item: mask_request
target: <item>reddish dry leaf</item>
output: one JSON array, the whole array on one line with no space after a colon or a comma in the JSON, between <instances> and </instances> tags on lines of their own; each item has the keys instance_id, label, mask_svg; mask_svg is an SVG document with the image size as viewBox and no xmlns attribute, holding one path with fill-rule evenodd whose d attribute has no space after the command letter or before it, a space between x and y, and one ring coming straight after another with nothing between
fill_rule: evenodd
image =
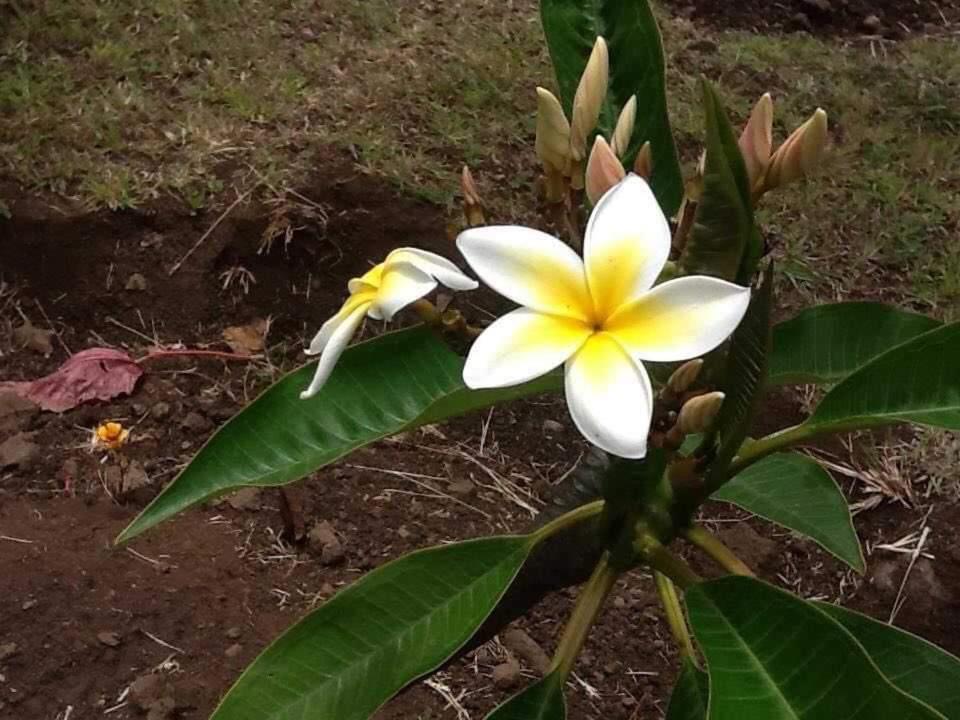
<instances>
[{"instance_id":1,"label":"reddish dry leaf","mask_svg":"<svg viewBox=\"0 0 960 720\"><path fill-rule=\"evenodd\" d=\"M108 348L91 348L75 354L51 374L30 382L16 382L0 383L0 388L7 387L22 397L32 401L45 410L59 413L73 408L85 402L96 400L109 400L119 395L132 392L144 370L126 353Z\"/></svg>"}]
</instances>

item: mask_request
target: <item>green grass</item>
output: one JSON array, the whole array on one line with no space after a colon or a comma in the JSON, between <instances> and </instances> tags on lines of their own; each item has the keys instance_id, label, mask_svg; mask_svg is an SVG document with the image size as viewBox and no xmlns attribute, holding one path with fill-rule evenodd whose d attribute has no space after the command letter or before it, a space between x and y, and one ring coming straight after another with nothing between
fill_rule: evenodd
<instances>
[{"instance_id":1,"label":"green grass","mask_svg":"<svg viewBox=\"0 0 960 720\"><path fill-rule=\"evenodd\" d=\"M533 0L505 4L484 0L424 4L410 0L189 0L38 0L29 13L7 15L0 50L0 172L32 187L75 198L90 207L134 208L171 194L195 211L211 206L233 186L245 188L259 177L276 187L300 184L319 170L315 162L329 144L351 147L362 165L413 194L446 204L455 196L459 166L471 164L496 221L531 220L538 172L532 156L534 85L553 84ZM960 48L948 38L917 39L871 52L870 45L821 41L802 34L779 36L705 30L672 18L664 23L673 119L684 159L689 165L699 152L702 119L695 103L698 74L716 79L738 123L763 91L774 93L780 140L818 105L829 110L835 143L827 169L813 181L767 198L761 215L798 293L807 298L878 295L952 317L960 295L960 245L955 240L960 201ZM717 49L695 49L706 36Z\"/></svg>"}]
</instances>

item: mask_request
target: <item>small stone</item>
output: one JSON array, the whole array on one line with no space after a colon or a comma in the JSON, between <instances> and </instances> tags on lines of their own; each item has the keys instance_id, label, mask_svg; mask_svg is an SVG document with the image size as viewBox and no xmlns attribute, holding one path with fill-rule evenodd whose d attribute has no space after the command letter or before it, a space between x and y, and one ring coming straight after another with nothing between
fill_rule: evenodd
<instances>
[{"instance_id":1,"label":"small stone","mask_svg":"<svg viewBox=\"0 0 960 720\"><path fill-rule=\"evenodd\" d=\"M203 415L195 411L191 411L181 422L181 427L196 433L205 433L212 429L213 425L211 421Z\"/></svg>"},{"instance_id":2,"label":"small stone","mask_svg":"<svg viewBox=\"0 0 960 720\"><path fill-rule=\"evenodd\" d=\"M472 494L476 488L475 484L468 478L464 477L459 477L448 482L448 491L455 496L466 496Z\"/></svg>"},{"instance_id":3,"label":"small stone","mask_svg":"<svg viewBox=\"0 0 960 720\"><path fill-rule=\"evenodd\" d=\"M243 632L241 628L237 626L233 626L226 631L225 635L227 638L235 640L241 637Z\"/></svg>"},{"instance_id":4,"label":"small stone","mask_svg":"<svg viewBox=\"0 0 960 720\"><path fill-rule=\"evenodd\" d=\"M137 461L132 461L123 472L122 484L121 486L123 494L129 493L146 486L150 484L150 479L141 463Z\"/></svg>"},{"instance_id":5,"label":"small stone","mask_svg":"<svg viewBox=\"0 0 960 720\"><path fill-rule=\"evenodd\" d=\"M333 585L329 583L324 583L321 587L320 591L323 596L328 597L334 595L336 591Z\"/></svg>"},{"instance_id":6,"label":"small stone","mask_svg":"<svg viewBox=\"0 0 960 720\"><path fill-rule=\"evenodd\" d=\"M97 638L100 643L108 647L114 648L119 646L121 642L120 636L115 632L104 631L97 634Z\"/></svg>"},{"instance_id":7,"label":"small stone","mask_svg":"<svg viewBox=\"0 0 960 720\"><path fill-rule=\"evenodd\" d=\"M133 273L128 278L125 284L125 290L130 291L145 291L147 288L147 279L140 273Z\"/></svg>"},{"instance_id":8,"label":"small stone","mask_svg":"<svg viewBox=\"0 0 960 720\"><path fill-rule=\"evenodd\" d=\"M107 487L113 492L121 492L123 484L123 471L119 465L110 465L105 468L103 472L104 482Z\"/></svg>"},{"instance_id":9,"label":"small stone","mask_svg":"<svg viewBox=\"0 0 960 720\"><path fill-rule=\"evenodd\" d=\"M0 644L0 662L2 662L17 654L18 648L17 644L13 642Z\"/></svg>"},{"instance_id":10,"label":"small stone","mask_svg":"<svg viewBox=\"0 0 960 720\"><path fill-rule=\"evenodd\" d=\"M260 498L261 492L259 488L243 488L228 496L226 499L227 504L234 509L240 511L255 511L260 509L261 505Z\"/></svg>"},{"instance_id":11,"label":"small stone","mask_svg":"<svg viewBox=\"0 0 960 720\"><path fill-rule=\"evenodd\" d=\"M717 533L720 540L725 544L750 567L756 570L780 555L780 549L778 543L759 534L747 522L739 522L734 524L726 526Z\"/></svg>"},{"instance_id":12,"label":"small stone","mask_svg":"<svg viewBox=\"0 0 960 720\"><path fill-rule=\"evenodd\" d=\"M150 706L146 720L171 720L174 716L177 707L174 697L170 695L166 695L158 700Z\"/></svg>"},{"instance_id":13,"label":"small stone","mask_svg":"<svg viewBox=\"0 0 960 720\"><path fill-rule=\"evenodd\" d=\"M808 16L802 12L797 12L791 16L791 21L794 26L810 32L813 32L813 26Z\"/></svg>"},{"instance_id":14,"label":"small stone","mask_svg":"<svg viewBox=\"0 0 960 720\"><path fill-rule=\"evenodd\" d=\"M519 662L514 658L510 658L506 661L494 667L492 675L493 683L498 689L505 690L510 690L514 688L518 685L521 678L521 668Z\"/></svg>"},{"instance_id":15,"label":"small stone","mask_svg":"<svg viewBox=\"0 0 960 720\"><path fill-rule=\"evenodd\" d=\"M39 453L40 446L32 441L34 433L21 432L0 443L0 469L11 467L17 467L22 470L30 467Z\"/></svg>"},{"instance_id":16,"label":"small stone","mask_svg":"<svg viewBox=\"0 0 960 720\"><path fill-rule=\"evenodd\" d=\"M396 532L398 537L405 540L411 538L412 534L405 525L401 525Z\"/></svg>"},{"instance_id":17,"label":"small stone","mask_svg":"<svg viewBox=\"0 0 960 720\"><path fill-rule=\"evenodd\" d=\"M153 418L158 420L162 420L169 416L171 409L170 404L164 401L160 401L151 406L150 413Z\"/></svg>"},{"instance_id":18,"label":"small stone","mask_svg":"<svg viewBox=\"0 0 960 720\"><path fill-rule=\"evenodd\" d=\"M140 676L131 684L129 696L131 701L134 705L142 710L146 711L156 704L164 694L164 680L162 676L151 672Z\"/></svg>"},{"instance_id":19,"label":"small stone","mask_svg":"<svg viewBox=\"0 0 960 720\"><path fill-rule=\"evenodd\" d=\"M55 335L54 331L35 327L29 320L25 320L23 324L13 329L13 338L16 345L28 348L47 357L52 354L53 350L52 339Z\"/></svg>"},{"instance_id":20,"label":"small stone","mask_svg":"<svg viewBox=\"0 0 960 720\"><path fill-rule=\"evenodd\" d=\"M543 420L543 430L545 434L550 435L558 434L563 432L564 426L560 422L550 419Z\"/></svg>"},{"instance_id":21,"label":"small stone","mask_svg":"<svg viewBox=\"0 0 960 720\"><path fill-rule=\"evenodd\" d=\"M338 564L345 559L345 552L341 542L334 528L329 522L323 521L313 526L308 535L308 545L313 552L320 555L320 563L328 566Z\"/></svg>"},{"instance_id":22,"label":"small stone","mask_svg":"<svg viewBox=\"0 0 960 720\"><path fill-rule=\"evenodd\" d=\"M227 648L223 654L228 658L233 658L238 656L243 650L243 646L239 643L235 643Z\"/></svg>"},{"instance_id":23,"label":"small stone","mask_svg":"<svg viewBox=\"0 0 960 720\"><path fill-rule=\"evenodd\" d=\"M546 675L551 662L550 658L540 645L527 633L519 628L511 628L502 634L501 638L503 643L510 651L523 660L533 669L541 675Z\"/></svg>"},{"instance_id":24,"label":"small stone","mask_svg":"<svg viewBox=\"0 0 960 720\"><path fill-rule=\"evenodd\" d=\"M862 24L864 29L871 34L879 34L882 29L882 20L875 14L871 14L864 18Z\"/></svg>"},{"instance_id":25,"label":"small stone","mask_svg":"<svg viewBox=\"0 0 960 720\"><path fill-rule=\"evenodd\" d=\"M621 703L625 708L629 708L634 706L637 702L635 698L629 695L624 695L621 699Z\"/></svg>"},{"instance_id":26,"label":"small stone","mask_svg":"<svg viewBox=\"0 0 960 720\"><path fill-rule=\"evenodd\" d=\"M24 612L30 610L38 605L38 601L34 599L30 599L22 603L21 608Z\"/></svg>"}]
</instances>

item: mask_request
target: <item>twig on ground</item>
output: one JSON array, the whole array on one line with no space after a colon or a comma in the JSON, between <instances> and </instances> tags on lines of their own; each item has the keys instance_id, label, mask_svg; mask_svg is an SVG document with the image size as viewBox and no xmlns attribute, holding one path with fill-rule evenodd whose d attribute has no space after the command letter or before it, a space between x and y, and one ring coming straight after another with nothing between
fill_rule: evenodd
<instances>
[{"instance_id":1,"label":"twig on ground","mask_svg":"<svg viewBox=\"0 0 960 720\"><path fill-rule=\"evenodd\" d=\"M909 563L903 577L887 623L892 625L906 600L905 593L907 583L913 569L922 551L930 532L930 528L926 523L925 517L922 530L918 541L911 555Z\"/></svg>"},{"instance_id":2,"label":"twig on ground","mask_svg":"<svg viewBox=\"0 0 960 720\"><path fill-rule=\"evenodd\" d=\"M168 277L174 275L188 258L193 254L214 231L229 215L234 209L248 197L258 185L255 185L238 196L221 214L196 242L171 268L168 272Z\"/></svg>"}]
</instances>

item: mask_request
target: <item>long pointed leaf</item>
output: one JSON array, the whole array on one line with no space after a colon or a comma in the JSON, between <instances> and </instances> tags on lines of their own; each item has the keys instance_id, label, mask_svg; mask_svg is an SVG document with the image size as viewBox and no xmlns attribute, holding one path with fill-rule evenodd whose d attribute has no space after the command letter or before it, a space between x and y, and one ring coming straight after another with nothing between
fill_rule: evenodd
<instances>
[{"instance_id":1,"label":"long pointed leaf","mask_svg":"<svg viewBox=\"0 0 960 720\"><path fill-rule=\"evenodd\" d=\"M563 679L557 675L552 673L518 693L502 704L487 716L485 720L564 720L566 713L565 703L563 695Z\"/></svg>"},{"instance_id":2,"label":"long pointed leaf","mask_svg":"<svg viewBox=\"0 0 960 720\"><path fill-rule=\"evenodd\" d=\"M295 481L358 448L398 432L488 406L495 403L559 387L559 377L552 374L518 387L479 391L468 390L462 380L463 361L427 328L421 326L384 335L346 350L324 388L310 400L300 400L299 393L307 386L315 368L312 363L283 377L227 423L202 448L187 467L122 533L117 542L124 542L189 507L244 486L280 486Z\"/></svg>"},{"instance_id":3,"label":"long pointed leaf","mask_svg":"<svg viewBox=\"0 0 960 720\"><path fill-rule=\"evenodd\" d=\"M811 458L795 453L780 453L768 457L742 471L711 497L735 504L746 510L813 539L826 550L862 574L865 568L861 547L853 525L847 501L830 474Z\"/></svg>"},{"instance_id":4,"label":"long pointed leaf","mask_svg":"<svg viewBox=\"0 0 960 720\"><path fill-rule=\"evenodd\" d=\"M816 603L818 607L844 626L861 644L887 679L904 692L926 703L940 712L947 718L960 718L960 659L921 638L887 624L853 611L828 603Z\"/></svg>"},{"instance_id":5,"label":"long pointed leaf","mask_svg":"<svg viewBox=\"0 0 960 720\"><path fill-rule=\"evenodd\" d=\"M771 384L826 383L838 382L876 357L897 345L938 327L941 323L935 319L902 310L879 303L861 302L849 302L823 305L806 309L793 318L774 326L769 380Z\"/></svg>"},{"instance_id":6,"label":"long pointed leaf","mask_svg":"<svg viewBox=\"0 0 960 720\"><path fill-rule=\"evenodd\" d=\"M636 95L640 108L625 161L629 167L643 141L651 141L654 169L652 187L665 213L670 217L678 208L683 194L683 180L668 115L665 82L665 64L661 39L654 15L647 0L540 0L542 24L556 75L562 103L569 116L576 90L596 37L605 36L610 52L610 89L600 117L600 131L609 138L612 134L619 112L632 95Z\"/></svg>"},{"instance_id":7,"label":"long pointed leaf","mask_svg":"<svg viewBox=\"0 0 960 720\"><path fill-rule=\"evenodd\" d=\"M301 620L264 651L248 668L225 697L210 720L365 720L381 705L411 681L435 669L469 639L506 590L536 542L532 535L481 539L422 550L389 563L354 583Z\"/></svg>"},{"instance_id":8,"label":"long pointed leaf","mask_svg":"<svg viewBox=\"0 0 960 720\"><path fill-rule=\"evenodd\" d=\"M833 388L824 398L805 424L818 432L888 424L900 422L908 422L960 430L960 323L955 323L920 335L877 357Z\"/></svg>"},{"instance_id":9,"label":"long pointed leaf","mask_svg":"<svg viewBox=\"0 0 960 720\"><path fill-rule=\"evenodd\" d=\"M706 657L711 681L708 720L946 720L939 712L895 688L879 670L853 636L823 611L791 594L751 578L730 576L695 586L685 593L692 626Z\"/></svg>"}]
</instances>

